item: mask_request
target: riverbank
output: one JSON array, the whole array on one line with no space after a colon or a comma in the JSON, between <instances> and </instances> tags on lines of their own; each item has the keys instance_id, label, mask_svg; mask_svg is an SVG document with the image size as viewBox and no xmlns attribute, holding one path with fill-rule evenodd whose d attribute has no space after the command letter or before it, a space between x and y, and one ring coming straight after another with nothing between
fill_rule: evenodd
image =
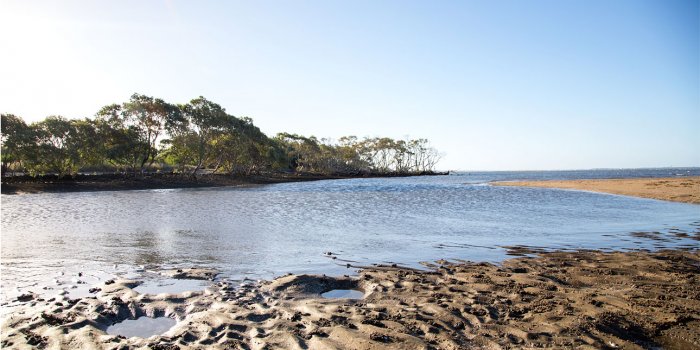
<instances>
[{"instance_id":1,"label":"riverbank","mask_svg":"<svg viewBox=\"0 0 700 350\"><path fill-rule=\"evenodd\" d=\"M696 251L669 250L656 252L603 252L597 251L539 252L537 257L523 257L507 260L501 265L482 263L439 261L428 272L389 265L361 269L357 277L338 277L291 275L238 287L221 280L205 291L178 294L141 295L132 289L140 282L129 280L108 281L98 286L93 297L71 300L61 297L45 300L23 295L28 302L2 320L1 347L6 348L100 348L113 349L136 348L169 349L213 348L224 349L441 349L558 347L588 349L614 348L635 349L662 347L666 349L700 349L700 254ZM107 327L117 322L141 316L166 317L178 320L177 324L164 334L146 338L126 338L104 333ZM334 289L355 289L363 291L364 299L323 299L319 293ZM180 277L208 278L212 275L185 270L179 272Z\"/></svg>"},{"instance_id":2,"label":"riverbank","mask_svg":"<svg viewBox=\"0 0 700 350\"><path fill-rule=\"evenodd\" d=\"M692 177L651 178L613 179L579 180L552 180L530 181L511 181L493 182L490 184L501 186L517 186L551 188L583 190L655 199L696 204L700 204L700 176L694 176Z\"/></svg>"},{"instance_id":3,"label":"riverbank","mask_svg":"<svg viewBox=\"0 0 700 350\"><path fill-rule=\"evenodd\" d=\"M55 176L44 176L32 177L26 176L2 177L1 193L6 194L56 192L105 191L156 189L191 188L241 186L336 179L386 177L423 176L434 175L445 175L449 173L435 172L407 173L357 173L335 174L297 173L286 173L280 172L260 175L236 176L217 174L200 175L196 178L170 173L154 173L140 176L117 174L91 175L82 175L70 176L60 179Z\"/></svg>"}]
</instances>

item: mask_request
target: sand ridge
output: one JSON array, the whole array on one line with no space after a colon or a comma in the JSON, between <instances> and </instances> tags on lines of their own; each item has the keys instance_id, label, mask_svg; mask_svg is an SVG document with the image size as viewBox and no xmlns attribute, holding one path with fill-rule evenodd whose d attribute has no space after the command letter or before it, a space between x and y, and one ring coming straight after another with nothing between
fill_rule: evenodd
<instances>
[{"instance_id":1,"label":"sand ridge","mask_svg":"<svg viewBox=\"0 0 700 350\"><path fill-rule=\"evenodd\" d=\"M121 280L102 285L94 297L71 300L32 300L2 320L0 342L2 348L148 349L494 349L551 347L585 349L615 348L638 349L660 346L670 349L700 349L700 254L696 251L669 250L652 253L640 251L607 253L595 251L550 252L507 260L501 265L483 263L438 261L430 272L388 266L362 269L357 277L334 277L310 275L292 275L240 286L221 281L204 291L178 294L142 295L133 290L139 281ZM106 334L104 330L112 323L145 315L151 317L166 316L178 320L178 324L165 334L148 338L125 338ZM330 289L360 289L366 294L363 300L323 299L319 294Z\"/></svg>"},{"instance_id":2,"label":"sand ridge","mask_svg":"<svg viewBox=\"0 0 700 350\"><path fill-rule=\"evenodd\" d=\"M690 177L648 178L604 179L562 180L520 181L505 181L493 182L490 184L501 186L517 186L551 188L582 190L648 198L679 202L700 204L700 176L694 176Z\"/></svg>"}]
</instances>

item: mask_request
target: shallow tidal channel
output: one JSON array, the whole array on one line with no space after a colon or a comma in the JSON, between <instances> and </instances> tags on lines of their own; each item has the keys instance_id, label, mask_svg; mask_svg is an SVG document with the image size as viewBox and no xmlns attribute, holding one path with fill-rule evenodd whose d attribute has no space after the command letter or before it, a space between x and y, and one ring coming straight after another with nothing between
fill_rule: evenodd
<instances>
[{"instance_id":1,"label":"shallow tidal channel","mask_svg":"<svg viewBox=\"0 0 700 350\"><path fill-rule=\"evenodd\" d=\"M212 268L221 272L220 277L239 283L294 273L341 275L354 273L355 268L375 264L395 264L421 268L420 261L450 260L501 261L509 252L502 247L519 245L568 250L591 248L607 250L681 248L698 247L700 208L694 205L587 192L537 188L498 187L488 185L489 181L555 178L559 179L628 176L669 176L667 169L644 169L619 173L604 170L576 172L510 172L458 173L447 176L337 180L269 185L250 188L225 188L2 195L2 303L6 304L29 291L46 296L62 294L77 298L89 295L92 286L118 276L144 280L136 291L149 294L174 293L205 288L202 281L148 279L148 271L197 266Z\"/></svg>"}]
</instances>

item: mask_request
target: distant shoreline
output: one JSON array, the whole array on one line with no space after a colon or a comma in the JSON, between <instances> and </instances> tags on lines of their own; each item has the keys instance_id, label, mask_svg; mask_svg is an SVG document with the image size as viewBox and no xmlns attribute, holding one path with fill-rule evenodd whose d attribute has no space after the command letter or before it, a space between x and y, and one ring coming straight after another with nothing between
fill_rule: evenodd
<instances>
[{"instance_id":1,"label":"distant shoreline","mask_svg":"<svg viewBox=\"0 0 700 350\"><path fill-rule=\"evenodd\" d=\"M289 173L277 172L258 175L236 176L220 174L201 175L196 178L192 178L185 175L169 173L155 173L143 175L123 174L84 175L69 176L60 179L56 176L50 175L33 177L27 176L2 177L1 194L42 193L74 192L109 191L160 189L195 188L243 186L336 179L424 176L448 175L449 172L431 172L407 173L351 173L343 174Z\"/></svg>"},{"instance_id":2,"label":"distant shoreline","mask_svg":"<svg viewBox=\"0 0 700 350\"><path fill-rule=\"evenodd\" d=\"M682 177L642 178L608 179L555 180L519 181L505 181L491 182L492 185L503 186L536 187L581 190L614 194L695 204L700 204L700 176Z\"/></svg>"}]
</instances>

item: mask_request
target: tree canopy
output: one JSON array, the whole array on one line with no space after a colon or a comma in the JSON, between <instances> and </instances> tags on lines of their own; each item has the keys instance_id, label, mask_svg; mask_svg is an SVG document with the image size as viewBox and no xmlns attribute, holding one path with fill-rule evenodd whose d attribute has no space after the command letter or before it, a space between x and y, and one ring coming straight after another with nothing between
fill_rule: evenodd
<instances>
[{"instance_id":1,"label":"tree canopy","mask_svg":"<svg viewBox=\"0 0 700 350\"><path fill-rule=\"evenodd\" d=\"M164 169L194 177L200 174L251 174L274 171L286 171L328 174L345 174L416 173L432 171L440 158L440 154L425 139L397 140L385 137L365 138L350 136L341 137L337 142L289 133L282 133L270 138L254 125L251 118L231 116L220 105L201 96L183 104L171 104L161 99L134 93L127 102L103 106L92 119L71 120L58 116L50 116L39 122L28 124L20 117L10 114L2 114L2 163L3 175L10 171L32 175L56 173L59 177L83 171L109 171L135 174Z\"/></svg>"}]
</instances>

